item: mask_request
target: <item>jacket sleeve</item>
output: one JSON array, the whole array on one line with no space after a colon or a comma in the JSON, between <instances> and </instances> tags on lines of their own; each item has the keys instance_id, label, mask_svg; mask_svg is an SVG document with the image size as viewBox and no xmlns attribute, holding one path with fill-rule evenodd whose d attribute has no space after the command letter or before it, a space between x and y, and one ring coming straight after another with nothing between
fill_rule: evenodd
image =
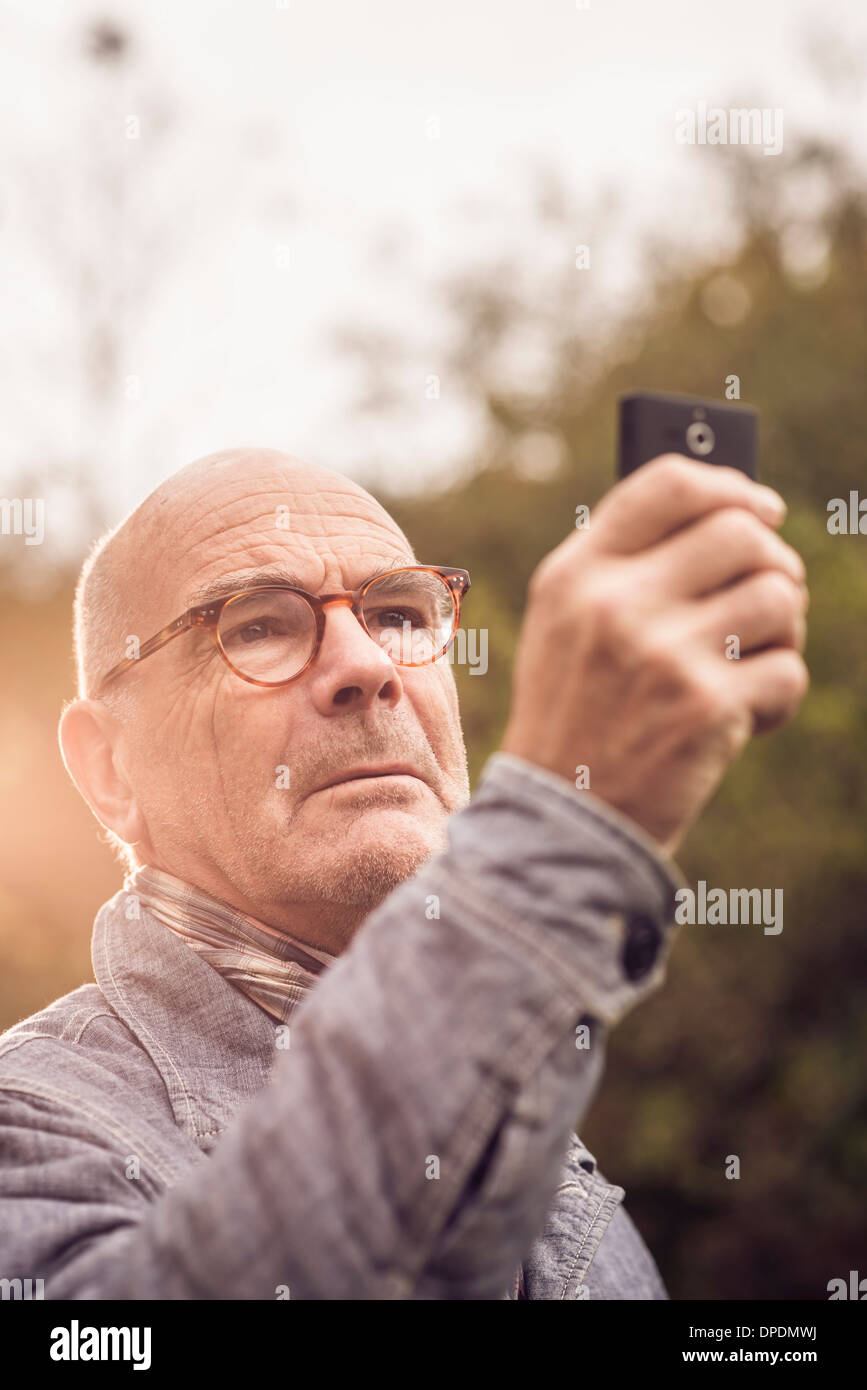
<instances>
[{"instance_id":1,"label":"jacket sleeve","mask_svg":"<svg viewBox=\"0 0 867 1390\"><path fill-rule=\"evenodd\" d=\"M447 848L384 900L293 1017L291 1048L278 1054L268 1085L238 1112L210 1155L165 1190L148 1192L123 1178L124 1138L98 1122L18 1091L0 1092L0 1249L8 1237L23 1276L43 1277L48 1298L186 1299L339 1298L499 1298L544 1222L574 1126L581 1121L602 1070L605 1030L661 981L673 929L675 869L639 830L586 792L515 757L497 753L488 763L472 802L449 821ZM53 1166L50 1222L38 1198L33 1165Z\"/></svg>"}]
</instances>

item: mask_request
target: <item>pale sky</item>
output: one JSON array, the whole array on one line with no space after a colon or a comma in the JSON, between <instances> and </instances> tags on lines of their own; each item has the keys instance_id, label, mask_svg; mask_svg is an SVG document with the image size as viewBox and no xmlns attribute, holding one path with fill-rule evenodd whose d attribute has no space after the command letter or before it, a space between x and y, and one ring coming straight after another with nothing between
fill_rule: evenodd
<instances>
[{"instance_id":1,"label":"pale sky","mask_svg":"<svg viewBox=\"0 0 867 1390\"><path fill-rule=\"evenodd\" d=\"M74 0L10 0L0 5L0 113L4 134L0 203L3 417L0 486L6 496L22 468L83 465L95 472L114 521L168 474L197 455L242 442L272 444L353 474L374 456L387 476L416 483L467 454L480 427L454 383L444 383L440 401L425 400L424 373L437 371L440 324L429 296L433 283L453 266L495 263L506 249L531 263L537 248L527 220L529 169L539 160L558 172L581 206L610 186L626 199L631 236L647 228L705 252L728 234L703 184L714 149L685 149L674 140L674 114L679 107L747 105L782 109L786 134L820 128L858 151L867 128L864 95L842 81L833 107L806 64L805 43L840 34L854 69L866 67L867 8L857 0L725 0L593 0L589 10L570 0L368 0L172 0L94 6ZM407 371L407 407L397 421L350 420L355 378L327 345L331 327L354 323L399 330L417 348ZM82 331L98 295L126 289L127 307L111 314L121 351L115 386L96 414L81 387ZM118 18L138 38L135 60L113 85L79 55L75 31L96 15ZM600 283L628 283L628 246L598 256ZM45 544L75 549L74 526L51 527ZM123 204L102 201L101 181L114 169ZM154 100L174 111L174 127L161 138ZM80 255L99 272L92 291L79 278ZM561 254L570 261L583 229L576 226ZM130 116L140 121L138 139L128 139Z\"/></svg>"}]
</instances>

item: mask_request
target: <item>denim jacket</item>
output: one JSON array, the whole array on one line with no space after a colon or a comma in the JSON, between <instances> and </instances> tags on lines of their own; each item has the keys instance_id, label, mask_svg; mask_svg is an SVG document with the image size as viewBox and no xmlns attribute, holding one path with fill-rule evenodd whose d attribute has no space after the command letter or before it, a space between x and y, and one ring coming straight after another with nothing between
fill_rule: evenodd
<instances>
[{"instance_id":1,"label":"denim jacket","mask_svg":"<svg viewBox=\"0 0 867 1390\"><path fill-rule=\"evenodd\" d=\"M285 1025L280 1026L121 890L99 910L92 933L94 983L84 985L0 1035L0 1279L44 1279L45 1297L60 1299L251 1299L273 1298L558 1299L667 1298L655 1264L623 1206L624 1189L605 1180L575 1133L603 1071L606 1030L662 980L679 884L674 867L638 829L590 795L518 758L496 753L468 806L449 820L447 847L387 897Z\"/></svg>"}]
</instances>

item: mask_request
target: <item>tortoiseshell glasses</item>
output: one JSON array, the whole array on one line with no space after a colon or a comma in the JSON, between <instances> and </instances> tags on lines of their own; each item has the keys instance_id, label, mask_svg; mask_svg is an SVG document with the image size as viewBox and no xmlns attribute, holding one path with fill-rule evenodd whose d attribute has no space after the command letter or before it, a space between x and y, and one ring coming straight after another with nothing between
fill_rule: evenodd
<instances>
[{"instance_id":1,"label":"tortoiseshell glasses","mask_svg":"<svg viewBox=\"0 0 867 1390\"><path fill-rule=\"evenodd\" d=\"M99 698L110 683L185 631L197 628L207 629L222 659L236 675L253 684L268 687L282 686L298 678L312 664L320 648L325 630L325 607L335 605L349 606L363 628L394 663L406 666L430 665L444 655L459 629L462 599L471 586L467 570L437 566L412 566L393 569L370 579L355 590L317 596L287 584L250 587L208 603L195 606L143 643L137 656L129 656L108 671L98 685L94 698Z\"/></svg>"}]
</instances>

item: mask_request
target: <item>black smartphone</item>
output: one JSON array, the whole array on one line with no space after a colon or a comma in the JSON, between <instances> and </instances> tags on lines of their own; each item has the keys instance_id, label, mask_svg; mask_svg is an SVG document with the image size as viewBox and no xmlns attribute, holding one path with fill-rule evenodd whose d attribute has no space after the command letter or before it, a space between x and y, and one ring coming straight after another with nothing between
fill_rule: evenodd
<instances>
[{"instance_id":1,"label":"black smartphone","mask_svg":"<svg viewBox=\"0 0 867 1390\"><path fill-rule=\"evenodd\" d=\"M638 392L619 397L619 476L624 477L660 454L676 453L703 462L737 468L753 480L757 478L758 413L753 407L692 397L651 392Z\"/></svg>"}]
</instances>

